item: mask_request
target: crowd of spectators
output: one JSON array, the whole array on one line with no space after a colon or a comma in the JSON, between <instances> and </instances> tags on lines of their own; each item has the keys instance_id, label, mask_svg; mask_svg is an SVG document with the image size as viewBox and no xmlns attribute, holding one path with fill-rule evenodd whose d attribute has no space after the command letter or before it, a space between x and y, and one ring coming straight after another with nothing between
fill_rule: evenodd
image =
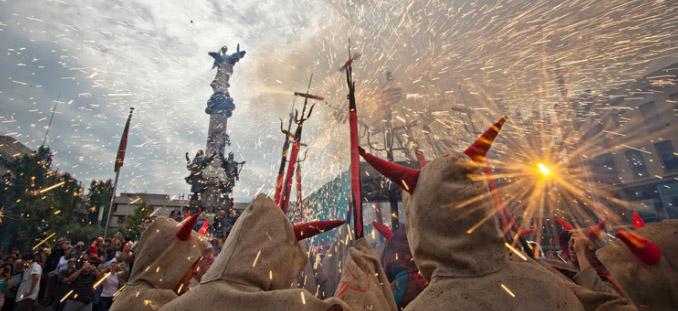
<instances>
[{"instance_id":1,"label":"crowd of spectators","mask_svg":"<svg viewBox=\"0 0 678 311\"><path fill-rule=\"evenodd\" d=\"M0 311L46 310L65 311L83 310L104 311L109 309L118 290L123 286L134 263L134 242L125 240L119 232L112 237L105 239L100 236L88 241L72 241L66 238L59 238L52 246L46 245L30 253L22 253L18 248L14 248L7 254L0 253Z\"/></svg>"}]
</instances>

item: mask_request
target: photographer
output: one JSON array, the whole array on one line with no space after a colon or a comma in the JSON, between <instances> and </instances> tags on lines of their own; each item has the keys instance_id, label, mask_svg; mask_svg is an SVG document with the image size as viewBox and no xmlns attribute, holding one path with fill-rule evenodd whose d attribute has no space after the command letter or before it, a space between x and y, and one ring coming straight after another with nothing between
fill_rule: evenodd
<instances>
[{"instance_id":1,"label":"photographer","mask_svg":"<svg viewBox=\"0 0 678 311\"><path fill-rule=\"evenodd\" d=\"M88 261L83 264L81 269L77 270L64 280L64 283L70 284L73 294L69 295L63 309L65 311L92 311L92 300L94 293L93 285L100 276L101 275L94 265Z\"/></svg>"}]
</instances>

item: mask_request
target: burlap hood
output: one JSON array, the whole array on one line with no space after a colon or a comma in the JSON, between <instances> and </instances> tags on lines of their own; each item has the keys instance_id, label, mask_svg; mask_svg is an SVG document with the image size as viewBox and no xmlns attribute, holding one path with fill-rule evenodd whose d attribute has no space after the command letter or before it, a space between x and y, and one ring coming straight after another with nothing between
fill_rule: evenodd
<instances>
[{"instance_id":1,"label":"burlap hood","mask_svg":"<svg viewBox=\"0 0 678 311\"><path fill-rule=\"evenodd\" d=\"M393 310L389 288L380 281L383 271L378 264L378 260L374 252L365 241L359 242L350 251L344 266L351 271L339 281L349 287L364 285L363 281L367 281L367 292L359 291L343 290L345 301L332 297L323 301L304 289L290 287L299 274L307 259L303 249L297 241L292 227L287 218L271 199L259 194L238 219L221 252L198 286L163 307L162 310L198 310L202 311L245 310L361 310L373 307L373 310Z\"/></svg>"},{"instance_id":2,"label":"burlap hood","mask_svg":"<svg viewBox=\"0 0 678 311\"><path fill-rule=\"evenodd\" d=\"M678 220L667 220L660 223L648 224L643 228L633 231L641 236L650 240L658 245L662 253L661 259L657 265L647 265L638 260L620 240L615 240L597 251L596 255L608 270L611 276L625 291L637 306L648 306L653 310L665 310L678 308Z\"/></svg>"},{"instance_id":3,"label":"burlap hood","mask_svg":"<svg viewBox=\"0 0 678 311\"><path fill-rule=\"evenodd\" d=\"M159 216L143 233L139 242L137 249L135 262L127 284L112 306L110 310L156 310L165 303L176 297L175 292L184 275L201 256L204 246L197 233L193 232L188 241L182 241L176 238L176 233L179 228L177 222L169 218Z\"/></svg>"},{"instance_id":4,"label":"burlap hood","mask_svg":"<svg viewBox=\"0 0 678 311\"><path fill-rule=\"evenodd\" d=\"M421 169L417 186L406 204L408 239L413 256L422 275L430 281L433 274L450 277L468 277L479 276L499 271L506 263L506 253L500 234L491 215L492 210L485 181L480 178L470 179L471 175L481 176L480 170L466 155L458 153L454 153L434 160ZM472 234L466 232L474 227Z\"/></svg>"},{"instance_id":5,"label":"burlap hood","mask_svg":"<svg viewBox=\"0 0 678 311\"><path fill-rule=\"evenodd\" d=\"M425 279L430 281L428 286L407 306L405 310L570 310L621 309L628 308L627 302L614 296L585 289L548 270L531 260L524 261L513 255L509 256L492 215L493 209L485 181L481 178L481 169L464 154L453 153L431 162L421 169L415 190L410 196L404 195L407 216L408 240L416 263Z\"/></svg>"},{"instance_id":6,"label":"burlap hood","mask_svg":"<svg viewBox=\"0 0 678 311\"><path fill-rule=\"evenodd\" d=\"M289 288L291 284L299 274L307 260L306 254L295 237L292 225L282 211L271 199L261 193L256 197L239 218L227 239L218 257L203 277L201 283L207 283L218 280L231 281L263 290L271 290Z\"/></svg>"}]
</instances>

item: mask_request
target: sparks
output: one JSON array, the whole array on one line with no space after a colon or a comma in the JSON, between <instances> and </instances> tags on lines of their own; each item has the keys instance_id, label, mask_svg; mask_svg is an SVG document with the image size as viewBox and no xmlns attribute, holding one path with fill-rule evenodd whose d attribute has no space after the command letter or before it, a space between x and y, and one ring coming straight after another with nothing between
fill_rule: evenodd
<instances>
[{"instance_id":1,"label":"sparks","mask_svg":"<svg viewBox=\"0 0 678 311\"><path fill-rule=\"evenodd\" d=\"M543 176L547 176L551 174L552 173L550 168L543 163L542 164L541 162L537 164L537 166L539 170L542 175Z\"/></svg>"},{"instance_id":2,"label":"sparks","mask_svg":"<svg viewBox=\"0 0 678 311\"><path fill-rule=\"evenodd\" d=\"M519 257L523 260L526 261L527 261L527 257L520 252L520 251L516 249L512 246L509 244L505 242L505 246Z\"/></svg>"},{"instance_id":3,"label":"sparks","mask_svg":"<svg viewBox=\"0 0 678 311\"><path fill-rule=\"evenodd\" d=\"M504 284L500 284L502 289L506 291L512 298L515 298L516 297L514 293L505 285Z\"/></svg>"},{"instance_id":4,"label":"sparks","mask_svg":"<svg viewBox=\"0 0 678 311\"><path fill-rule=\"evenodd\" d=\"M71 290L68 292L60 299L60 303L63 303L72 293L73 295L74 290Z\"/></svg>"},{"instance_id":5,"label":"sparks","mask_svg":"<svg viewBox=\"0 0 678 311\"><path fill-rule=\"evenodd\" d=\"M47 187L37 191L38 194L42 194L57 188L63 186L65 183L65 181L61 181L63 182L60 182L51 186Z\"/></svg>"},{"instance_id":6,"label":"sparks","mask_svg":"<svg viewBox=\"0 0 678 311\"><path fill-rule=\"evenodd\" d=\"M97 282L93 284L93 289L96 289L103 281L109 277L110 277L111 273L112 272L106 272L108 273L104 274L102 278L97 281Z\"/></svg>"},{"instance_id":7,"label":"sparks","mask_svg":"<svg viewBox=\"0 0 678 311\"><path fill-rule=\"evenodd\" d=\"M32 249L35 250L41 245L48 241L50 239L57 234L54 232L53 232L41 241L35 245Z\"/></svg>"},{"instance_id":8,"label":"sparks","mask_svg":"<svg viewBox=\"0 0 678 311\"><path fill-rule=\"evenodd\" d=\"M252 264L253 269L256 265L259 257L261 253L261 250L259 250Z\"/></svg>"}]
</instances>

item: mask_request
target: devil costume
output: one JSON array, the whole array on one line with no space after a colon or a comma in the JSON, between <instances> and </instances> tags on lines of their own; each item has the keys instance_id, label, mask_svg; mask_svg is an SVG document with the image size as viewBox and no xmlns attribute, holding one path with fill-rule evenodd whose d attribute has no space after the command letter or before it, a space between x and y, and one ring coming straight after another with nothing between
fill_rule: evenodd
<instances>
[{"instance_id":1,"label":"devil costume","mask_svg":"<svg viewBox=\"0 0 678 311\"><path fill-rule=\"evenodd\" d=\"M505 120L502 119L485 132L480 138L463 153L452 153L428 163L419 171L380 159L361 150L361 154L372 166L409 193L404 193L404 204L406 208L408 241L416 264L429 285L407 306L406 310L557 310L634 309L626 300L609 294L595 292L579 286L530 260L524 261L508 255L500 233L493 220L493 212L485 181L471 176L481 176L481 166L485 164L485 155Z\"/></svg>"}]
</instances>

